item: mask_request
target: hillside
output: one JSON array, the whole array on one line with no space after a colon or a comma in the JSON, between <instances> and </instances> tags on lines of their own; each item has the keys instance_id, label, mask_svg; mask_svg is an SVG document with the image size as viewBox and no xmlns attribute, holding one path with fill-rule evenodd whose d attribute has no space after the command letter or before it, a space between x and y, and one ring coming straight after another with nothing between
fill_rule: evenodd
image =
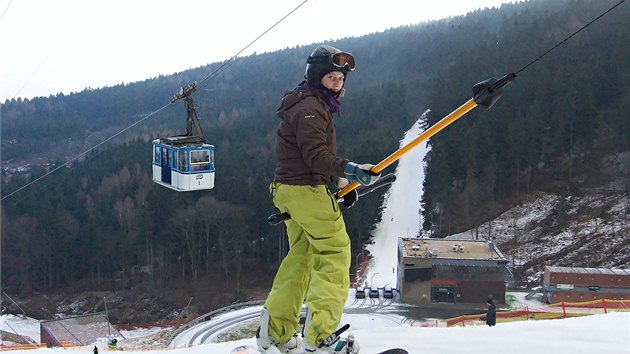
<instances>
[{"instance_id":1,"label":"hillside","mask_svg":"<svg viewBox=\"0 0 630 354\"><path fill-rule=\"evenodd\" d=\"M43 314L52 314L64 300L55 299L49 304L43 297L90 297L81 312L103 308L101 293L116 304L144 304L152 309L143 313L121 306L115 320L145 322L179 318L191 298L195 299L188 311L192 314L264 296L287 247L282 228L268 226L265 218L275 211L267 192L274 170L275 108L282 94L300 81L312 44L238 59L237 64L196 92L194 98L207 140L216 146L216 189L202 193L178 194L151 182L150 139L183 131L185 110L181 104L169 105L157 112L180 87L209 75L221 62L134 83L28 100L16 99L2 103L2 290L19 298L32 298ZM616 180L628 177L627 153L630 149L630 22L630 6L627 2L522 71L490 110L475 109L431 139L423 182L421 206L412 213L423 221L422 230L438 238L472 229L495 238L521 269L519 284L526 284L525 277L535 277L543 263L558 262L580 265L625 266L624 249L628 215L621 212L629 184ZM340 154L360 163L377 162L396 150L403 134L420 116L424 128L432 125L470 98L473 84L520 69L617 3L612 0L533 0L453 17L329 43L354 53L359 64L347 81L348 93L337 121ZM354 255L361 253L380 214L385 190L378 190L344 213ZM538 208L544 200L547 212L532 222L516 221L516 228L508 228L520 208ZM596 251L597 239L606 246L616 243L620 253ZM86 154L93 147L120 132L125 132ZM610 224L620 229L603 229Z\"/></svg>"},{"instance_id":2,"label":"hillside","mask_svg":"<svg viewBox=\"0 0 630 354\"><path fill-rule=\"evenodd\" d=\"M541 285L544 265L557 266L603 268L630 268L630 151L617 155L608 157L605 165L609 166L609 172L615 177L611 183L603 187L590 189L579 195L565 196L539 192L530 194L523 202L503 213L498 217L467 232L449 236L456 239L484 239L494 241L510 261L516 280L514 286L527 289Z\"/></svg>"}]
</instances>

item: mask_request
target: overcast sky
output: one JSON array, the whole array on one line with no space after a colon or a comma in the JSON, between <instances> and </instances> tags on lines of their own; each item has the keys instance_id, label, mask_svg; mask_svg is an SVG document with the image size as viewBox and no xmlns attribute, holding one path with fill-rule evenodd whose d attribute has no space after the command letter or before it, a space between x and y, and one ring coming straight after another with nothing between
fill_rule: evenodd
<instances>
[{"instance_id":1,"label":"overcast sky","mask_svg":"<svg viewBox=\"0 0 630 354\"><path fill-rule=\"evenodd\" d=\"M80 91L87 87L97 88L142 80L160 75L165 75L231 58L305 0L181 0L0 0L0 30L2 40L0 101L17 97L28 98ZM463 14L476 9L497 6L509 0L309 0L272 30L266 34L241 55L268 52L286 48L382 31L394 27Z\"/></svg>"}]
</instances>

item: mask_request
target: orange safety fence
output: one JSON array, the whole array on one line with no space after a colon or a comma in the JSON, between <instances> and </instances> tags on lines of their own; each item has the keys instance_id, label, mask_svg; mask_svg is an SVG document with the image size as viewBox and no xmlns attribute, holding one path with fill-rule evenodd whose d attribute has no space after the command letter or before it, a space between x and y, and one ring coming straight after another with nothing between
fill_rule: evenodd
<instances>
[{"instance_id":1,"label":"orange safety fence","mask_svg":"<svg viewBox=\"0 0 630 354\"><path fill-rule=\"evenodd\" d=\"M48 344L44 343L42 344L20 344L10 345L0 344L0 351L21 350L33 349L46 348Z\"/></svg>"},{"instance_id":2,"label":"orange safety fence","mask_svg":"<svg viewBox=\"0 0 630 354\"><path fill-rule=\"evenodd\" d=\"M589 314L553 312L538 311L524 310L515 310L511 311L496 311L496 323L505 322L523 321L532 320L559 319L563 318L585 316ZM481 313L483 314L464 315L444 320L448 327L457 326L475 325L484 324L486 313Z\"/></svg>"},{"instance_id":3,"label":"orange safety fence","mask_svg":"<svg viewBox=\"0 0 630 354\"><path fill-rule=\"evenodd\" d=\"M362 253L363 256L361 262L357 265L357 269L353 283L354 288L355 287L359 286L364 286L364 284L362 284L363 278L365 276L365 272L367 269L370 258L368 254L366 253Z\"/></svg>"},{"instance_id":4,"label":"orange safety fence","mask_svg":"<svg viewBox=\"0 0 630 354\"><path fill-rule=\"evenodd\" d=\"M507 311L497 311L496 315L497 323L527 320L534 320L557 319L572 317L577 317L591 315L600 312L592 310L602 309L601 313L607 313L611 310L618 311L630 311L630 300L621 300L600 299L584 302L563 302L551 304L546 306L551 311L531 310L527 307L523 309ZM455 326L477 325L485 323L485 313L480 314L464 315L444 320L448 327Z\"/></svg>"}]
</instances>

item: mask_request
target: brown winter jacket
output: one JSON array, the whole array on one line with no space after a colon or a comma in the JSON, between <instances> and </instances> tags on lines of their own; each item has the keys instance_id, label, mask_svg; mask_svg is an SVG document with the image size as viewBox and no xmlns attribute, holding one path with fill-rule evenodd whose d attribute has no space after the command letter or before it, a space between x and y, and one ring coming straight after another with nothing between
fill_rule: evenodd
<instances>
[{"instance_id":1,"label":"brown winter jacket","mask_svg":"<svg viewBox=\"0 0 630 354\"><path fill-rule=\"evenodd\" d=\"M336 156L336 130L333 116L327 103L318 95L303 87L299 87L291 91L286 92L276 113L282 120L277 131L276 142L277 161L274 179L277 182L293 185L321 185L335 182L338 177L344 177L343 168L349 160Z\"/></svg>"}]
</instances>

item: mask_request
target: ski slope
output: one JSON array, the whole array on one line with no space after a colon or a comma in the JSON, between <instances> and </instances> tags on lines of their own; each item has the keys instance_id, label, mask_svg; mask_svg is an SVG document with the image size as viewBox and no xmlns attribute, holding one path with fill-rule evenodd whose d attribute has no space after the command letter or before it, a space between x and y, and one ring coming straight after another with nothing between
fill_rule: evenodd
<instances>
[{"instance_id":1,"label":"ski slope","mask_svg":"<svg viewBox=\"0 0 630 354\"><path fill-rule=\"evenodd\" d=\"M368 286L382 287L389 286L396 287L397 257L398 237L416 237L421 227L422 220L420 212L424 177L424 164L423 160L429 150L425 141L421 143L401 157L395 170L396 180L391 186L385 198L381 219L373 232L373 239L374 243L366 247L372 257L363 280L368 281ZM423 132L418 121L406 133L400 144L401 147L407 144Z\"/></svg>"}]
</instances>

